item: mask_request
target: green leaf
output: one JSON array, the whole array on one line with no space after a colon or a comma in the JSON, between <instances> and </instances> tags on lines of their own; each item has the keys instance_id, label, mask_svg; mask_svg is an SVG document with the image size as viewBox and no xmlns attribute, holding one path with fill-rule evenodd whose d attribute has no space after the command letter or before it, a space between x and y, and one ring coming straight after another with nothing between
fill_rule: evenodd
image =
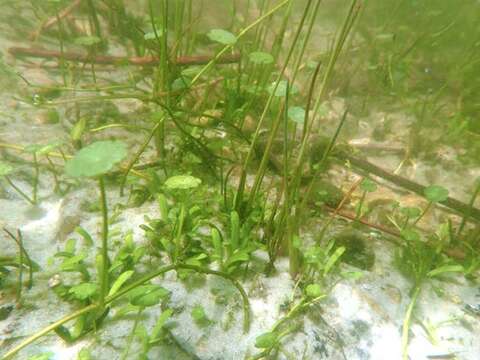
<instances>
[{"instance_id":1,"label":"green leaf","mask_svg":"<svg viewBox=\"0 0 480 360\"><path fill-rule=\"evenodd\" d=\"M288 110L288 117L293 121L298 124L303 124L305 119L305 111L302 107L294 106L295 107L290 107Z\"/></svg>"},{"instance_id":2,"label":"green leaf","mask_svg":"<svg viewBox=\"0 0 480 360\"><path fill-rule=\"evenodd\" d=\"M255 347L260 348L271 348L277 344L277 334L273 332L266 332L256 337L255 343Z\"/></svg>"},{"instance_id":3,"label":"green leaf","mask_svg":"<svg viewBox=\"0 0 480 360\"><path fill-rule=\"evenodd\" d=\"M75 124L71 130L70 132L70 136L73 141L79 141L81 138L85 130L87 123L87 118L85 117L81 117Z\"/></svg>"},{"instance_id":4,"label":"green leaf","mask_svg":"<svg viewBox=\"0 0 480 360\"><path fill-rule=\"evenodd\" d=\"M450 272L464 272L464 270L463 266L459 265L445 265L437 268L428 272L427 276L430 277L434 277L439 275L442 274Z\"/></svg>"},{"instance_id":5,"label":"green leaf","mask_svg":"<svg viewBox=\"0 0 480 360\"><path fill-rule=\"evenodd\" d=\"M173 176L169 178L165 181L165 185L168 189L172 190L183 189L189 189L198 187L201 183L201 179L188 175L176 175L178 176Z\"/></svg>"},{"instance_id":6,"label":"green leaf","mask_svg":"<svg viewBox=\"0 0 480 360\"><path fill-rule=\"evenodd\" d=\"M156 324L152 330L150 337L151 342L155 341L160 338L161 331L168 320L173 314L173 310L172 309L168 309L162 312L162 313L157 320Z\"/></svg>"},{"instance_id":7,"label":"green leaf","mask_svg":"<svg viewBox=\"0 0 480 360\"><path fill-rule=\"evenodd\" d=\"M77 226L74 231L80 235L84 240L86 246L93 246L94 244L94 242L91 236L83 227L79 226Z\"/></svg>"},{"instance_id":8,"label":"green leaf","mask_svg":"<svg viewBox=\"0 0 480 360\"><path fill-rule=\"evenodd\" d=\"M45 155L51 152L63 144L61 141L57 141L41 146L38 150L38 154L43 155Z\"/></svg>"},{"instance_id":9,"label":"green leaf","mask_svg":"<svg viewBox=\"0 0 480 360\"><path fill-rule=\"evenodd\" d=\"M213 29L208 32L207 37L211 40L219 43L225 45L233 45L236 43L237 39L235 35L228 31L221 29Z\"/></svg>"},{"instance_id":10,"label":"green leaf","mask_svg":"<svg viewBox=\"0 0 480 360\"><path fill-rule=\"evenodd\" d=\"M77 152L74 157L66 162L65 167L65 171L69 176L76 177L92 177L102 175L108 172L114 165L122 160L127 154L126 146L123 142L117 141L100 141L93 143Z\"/></svg>"},{"instance_id":11,"label":"green leaf","mask_svg":"<svg viewBox=\"0 0 480 360\"><path fill-rule=\"evenodd\" d=\"M372 181L366 178L361 182L360 187L361 189L366 192L373 192L377 190L377 185Z\"/></svg>"},{"instance_id":12,"label":"green leaf","mask_svg":"<svg viewBox=\"0 0 480 360\"><path fill-rule=\"evenodd\" d=\"M278 97L282 97L286 96L287 90L287 81L285 80L281 80L283 81L280 81L275 91L274 96ZM294 94L298 93L298 87L297 89L295 85L290 84L289 87L290 94ZM271 95L272 94L275 88L275 82L268 87L268 91Z\"/></svg>"},{"instance_id":13,"label":"green leaf","mask_svg":"<svg viewBox=\"0 0 480 360\"><path fill-rule=\"evenodd\" d=\"M91 360L92 358L91 353L89 349L85 347L81 349L77 356L77 360Z\"/></svg>"},{"instance_id":14,"label":"green leaf","mask_svg":"<svg viewBox=\"0 0 480 360\"><path fill-rule=\"evenodd\" d=\"M83 36L79 37L74 40L75 44L82 46L86 46L89 47L100 43L101 41L101 39L99 37L95 36Z\"/></svg>"},{"instance_id":15,"label":"green leaf","mask_svg":"<svg viewBox=\"0 0 480 360\"><path fill-rule=\"evenodd\" d=\"M401 236L406 240L409 241L418 241L420 240L420 236L419 233L412 229L408 228L407 229L403 229L401 232Z\"/></svg>"},{"instance_id":16,"label":"green leaf","mask_svg":"<svg viewBox=\"0 0 480 360\"><path fill-rule=\"evenodd\" d=\"M146 307L153 306L159 303L163 299L169 295L169 291L162 287L157 285L144 285L136 288L130 291L129 294L130 304L141 307Z\"/></svg>"},{"instance_id":17,"label":"green leaf","mask_svg":"<svg viewBox=\"0 0 480 360\"><path fill-rule=\"evenodd\" d=\"M421 215L421 211L419 208L415 207L402 207L400 210L401 213L405 216L409 218L415 218Z\"/></svg>"},{"instance_id":18,"label":"green leaf","mask_svg":"<svg viewBox=\"0 0 480 360\"><path fill-rule=\"evenodd\" d=\"M449 193L448 190L441 186L435 185L431 185L426 188L424 192L425 197L431 202L436 203L434 202L438 202L445 201L448 197Z\"/></svg>"},{"instance_id":19,"label":"green leaf","mask_svg":"<svg viewBox=\"0 0 480 360\"><path fill-rule=\"evenodd\" d=\"M332 268L339 259L343 254L346 250L347 249L343 246L339 246L335 251L328 259L325 265L324 270L324 275L327 275Z\"/></svg>"},{"instance_id":20,"label":"green leaf","mask_svg":"<svg viewBox=\"0 0 480 360\"><path fill-rule=\"evenodd\" d=\"M108 294L108 296L111 296L118 292L118 291L122 286L134 273L133 269L128 271L126 271L119 276L115 281L112 286Z\"/></svg>"},{"instance_id":21,"label":"green leaf","mask_svg":"<svg viewBox=\"0 0 480 360\"><path fill-rule=\"evenodd\" d=\"M49 360L53 358L54 357L54 353L52 352L47 352L43 353L34 355L28 357L28 360Z\"/></svg>"},{"instance_id":22,"label":"green leaf","mask_svg":"<svg viewBox=\"0 0 480 360\"><path fill-rule=\"evenodd\" d=\"M274 59L272 55L268 53L259 51L257 51L249 54L249 60L253 63L259 65L265 65L270 64L274 62Z\"/></svg>"},{"instance_id":23,"label":"green leaf","mask_svg":"<svg viewBox=\"0 0 480 360\"><path fill-rule=\"evenodd\" d=\"M322 288L320 285L316 284L310 284L306 287L305 291L306 295L311 298L316 298L320 296L324 293Z\"/></svg>"},{"instance_id":24,"label":"green leaf","mask_svg":"<svg viewBox=\"0 0 480 360\"><path fill-rule=\"evenodd\" d=\"M72 287L69 291L69 293L73 294L74 297L79 300L85 300L95 294L97 290L97 285L93 283L83 283Z\"/></svg>"},{"instance_id":25,"label":"green leaf","mask_svg":"<svg viewBox=\"0 0 480 360\"><path fill-rule=\"evenodd\" d=\"M203 307L200 305L195 305L192 310L191 313L191 315L193 319L197 325L205 325L209 322L208 317L207 317Z\"/></svg>"},{"instance_id":26,"label":"green leaf","mask_svg":"<svg viewBox=\"0 0 480 360\"><path fill-rule=\"evenodd\" d=\"M9 175L14 169L10 164L0 161L0 177L3 177Z\"/></svg>"}]
</instances>

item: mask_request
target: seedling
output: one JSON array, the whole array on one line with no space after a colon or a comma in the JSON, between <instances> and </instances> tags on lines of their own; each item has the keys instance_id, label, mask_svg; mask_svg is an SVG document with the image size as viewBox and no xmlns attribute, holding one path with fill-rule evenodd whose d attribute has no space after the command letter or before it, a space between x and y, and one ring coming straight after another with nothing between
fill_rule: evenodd
<instances>
[{"instance_id":1,"label":"seedling","mask_svg":"<svg viewBox=\"0 0 480 360\"><path fill-rule=\"evenodd\" d=\"M126 147L122 142L116 141L100 141L91 144L81 150L70 160L65 164L65 171L67 175L74 177L82 177L97 178L100 191L100 204L102 212L103 225L102 226L101 263L101 271L98 275L99 280L100 296L99 300L102 308L109 288L109 278L108 271L110 264L108 256L108 212L104 181L103 176L117 163L124 159L127 153Z\"/></svg>"},{"instance_id":2,"label":"seedling","mask_svg":"<svg viewBox=\"0 0 480 360\"><path fill-rule=\"evenodd\" d=\"M415 225L421 220L431 207L435 203L441 202L447 200L449 194L448 190L440 186L436 185L431 185L425 189L424 194L428 202L427 206L423 210L422 212L414 222L413 225Z\"/></svg>"}]
</instances>

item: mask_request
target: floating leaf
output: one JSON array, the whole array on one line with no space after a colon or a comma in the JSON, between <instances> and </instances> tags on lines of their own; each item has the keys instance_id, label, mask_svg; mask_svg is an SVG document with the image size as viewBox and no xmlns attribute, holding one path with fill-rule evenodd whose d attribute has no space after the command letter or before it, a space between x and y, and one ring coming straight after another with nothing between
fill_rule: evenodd
<instances>
[{"instance_id":1,"label":"floating leaf","mask_svg":"<svg viewBox=\"0 0 480 360\"><path fill-rule=\"evenodd\" d=\"M283 81L280 81L275 91L274 96L278 97L282 97L286 96L287 90L287 85L289 83L285 80L281 80ZM294 85L290 84L289 87L290 94L294 94L298 93L298 89ZM272 94L275 88L275 82L268 87L268 91L271 95Z\"/></svg>"},{"instance_id":2,"label":"floating leaf","mask_svg":"<svg viewBox=\"0 0 480 360\"><path fill-rule=\"evenodd\" d=\"M13 170L14 169L10 164L0 161L0 177L3 177L9 175Z\"/></svg>"},{"instance_id":3,"label":"floating leaf","mask_svg":"<svg viewBox=\"0 0 480 360\"><path fill-rule=\"evenodd\" d=\"M74 297L79 300L85 300L95 294L97 290L97 285L92 283L82 283L80 284L72 287L69 291L69 293L73 294Z\"/></svg>"},{"instance_id":4,"label":"floating leaf","mask_svg":"<svg viewBox=\"0 0 480 360\"><path fill-rule=\"evenodd\" d=\"M79 37L74 40L75 44L82 46L86 46L89 47L100 43L101 41L101 39L99 37L95 36L83 36Z\"/></svg>"},{"instance_id":5,"label":"floating leaf","mask_svg":"<svg viewBox=\"0 0 480 360\"><path fill-rule=\"evenodd\" d=\"M65 169L66 173L70 176L75 177L92 177L104 174L110 170L114 165L125 157L127 153L126 145L122 142L118 141L100 141L93 143L77 152L73 159L66 162Z\"/></svg>"},{"instance_id":6,"label":"floating leaf","mask_svg":"<svg viewBox=\"0 0 480 360\"><path fill-rule=\"evenodd\" d=\"M277 334L273 332L267 332L258 336L255 341L255 347L260 348L271 348L276 345L277 341Z\"/></svg>"},{"instance_id":7,"label":"floating leaf","mask_svg":"<svg viewBox=\"0 0 480 360\"><path fill-rule=\"evenodd\" d=\"M294 106L295 107L290 107L288 110L288 117L293 121L298 124L303 124L305 119L305 111L302 107Z\"/></svg>"},{"instance_id":8,"label":"floating leaf","mask_svg":"<svg viewBox=\"0 0 480 360\"><path fill-rule=\"evenodd\" d=\"M425 197L431 202L436 203L434 202L438 202L445 201L448 197L449 193L448 190L441 186L435 185L431 185L426 188L424 192Z\"/></svg>"},{"instance_id":9,"label":"floating leaf","mask_svg":"<svg viewBox=\"0 0 480 360\"><path fill-rule=\"evenodd\" d=\"M172 190L183 189L189 189L198 187L201 183L201 179L188 175L176 175L178 176L173 176L169 178L165 181L165 185L168 189Z\"/></svg>"},{"instance_id":10,"label":"floating leaf","mask_svg":"<svg viewBox=\"0 0 480 360\"><path fill-rule=\"evenodd\" d=\"M274 59L272 55L268 53L259 51L255 52L253 52L249 54L249 60L253 63L259 65L265 65L273 63Z\"/></svg>"},{"instance_id":11,"label":"floating leaf","mask_svg":"<svg viewBox=\"0 0 480 360\"><path fill-rule=\"evenodd\" d=\"M209 31L207 35L210 40L217 42L224 45L232 45L236 43L237 39L235 35L228 31L221 29L213 29Z\"/></svg>"},{"instance_id":12,"label":"floating leaf","mask_svg":"<svg viewBox=\"0 0 480 360\"><path fill-rule=\"evenodd\" d=\"M372 181L368 179L365 179L361 182L360 187L361 189L366 192L372 192L376 191L377 188L376 184Z\"/></svg>"},{"instance_id":13,"label":"floating leaf","mask_svg":"<svg viewBox=\"0 0 480 360\"><path fill-rule=\"evenodd\" d=\"M306 295L311 298L316 298L322 295L323 293L322 288L320 285L316 284L310 284L306 287L305 291Z\"/></svg>"}]
</instances>

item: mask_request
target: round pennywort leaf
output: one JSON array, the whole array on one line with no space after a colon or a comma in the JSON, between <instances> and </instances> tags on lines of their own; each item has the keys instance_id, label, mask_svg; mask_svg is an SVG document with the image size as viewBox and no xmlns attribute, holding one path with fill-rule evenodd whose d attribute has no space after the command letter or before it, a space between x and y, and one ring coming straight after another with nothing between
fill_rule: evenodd
<instances>
[{"instance_id":1,"label":"round pennywort leaf","mask_svg":"<svg viewBox=\"0 0 480 360\"><path fill-rule=\"evenodd\" d=\"M448 197L449 193L448 190L441 186L435 185L431 185L425 189L424 194L428 201L433 202L438 202L445 201Z\"/></svg>"},{"instance_id":2,"label":"round pennywort leaf","mask_svg":"<svg viewBox=\"0 0 480 360\"><path fill-rule=\"evenodd\" d=\"M201 179L188 175L176 175L178 176L173 176L169 178L165 181L165 185L168 189L172 190L185 189L190 189L198 187L201 183Z\"/></svg>"},{"instance_id":3,"label":"round pennywort leaf","mask_svg":"<svg viewBox=\"0 0 480 360\"><path fill-rule=\"evenodd\" d=\"M65 170L68 175L74 177L93 177L105 174L117 163L124 159L127 154L126 145L120 141L99 141L89 145L77 152L73 158L68 161L65 166Z\"/></svg>"},{"instance_id":4,"label":"round pennywort leaf","mask_svg":"<svg viewBox=\"0 0 480 360\"><path fill-rule=\"evenodd\" d=\"M210 40L217 42L224 45L233 45L236 43L237 39L235 35L228 31L221 29L213 29L209 31L207 35Z\"/></svg>"},{"instance_id":5,"label":"round pennywort leaf","mask_svg":"<svg viewBox=\"0 0 480 360\"><path fill-rule=\"evenodd\" d=\"M274 59L272 55L268 53L259 51L255 52L253 52L249 54L249 60L253 63L259 65L267 65L273 63Z\"/></svg>"},{"instance_id":6,"label":"round pennywort leaf","mask_svg":"<svg viewBox=\"0 0 480 360\"><path fill-rule=\"evenodd\" d=\"M295 107L290 107L288 110L288 117L293 121L298 124L303 124L305 119L305 111L302 107L294 106Z\"/></svg>"}]
</instances>

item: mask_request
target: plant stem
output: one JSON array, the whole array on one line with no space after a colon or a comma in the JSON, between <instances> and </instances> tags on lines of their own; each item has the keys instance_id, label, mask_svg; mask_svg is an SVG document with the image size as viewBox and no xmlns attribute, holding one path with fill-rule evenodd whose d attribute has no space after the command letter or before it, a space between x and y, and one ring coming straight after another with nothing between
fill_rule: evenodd
<instances>
[{"instance_id":1,"label":"plant stem","mask_svg":"<svg viewBox=\"0 0 480 360\"><path fill-rule=\"evenodd\" d=\"M18 187L16 186L8 176L5 176L5 178L9 184L15 190L16 190L19 195L20 195L32 205L36 205L34 201Z\"/></svg>"},{"instance_id":2,"label":"plant stem","mask_svg":"<svg viewBox=\"0 0 480 360\"><path fill-rule=\"evenodd\" d=\"M32 200L35 206L38 202L38 194L39 174L39 166L38 162L37 155L36 153L33 153L34 167L34 174L33 191Z\"/></svg>"},{"instance_id":3,"label":"plant stem","mask_svg":"<svg viewBox=\"0 0 480 360\"><path fill-rule=\"evenodd\" d=\"M413 222L413 225L415 225L421 220L431 207L433 203L431 202L429 202L417 219Z\"/></svg>"},{"instance_id":4,"label":"plant stem","mask_svg":"<svg viewBox=\"0 0 480 360\"><path fill-rule=\"evenodd\" d=\"M469 205L469 208L465 214L463 215L462 220L457 232L457 238L460 237L461 233L463 230L469 217L474 204L477 197L480 192L480 179L477 180L477 185L468 205Z\"/></svg>"},{"instance_id":5,"label":"plant stem","mask_svg":"<svg viewBox=\"0 0 480 360\"><path fill-rule=\"evenodd\" d=\"M146 275L112 295L105 298L105 304L108 304L120 298L135 288L160 275L173 270L184 269L189 269L201 273L219 276L231 281L240 293L243 300L244 320L243 325L245 334L249 331L250 323L250 307L248 297L245 291L237 280L236 280L229 274L196 266L195 265L179 264L174 265L172 264L161 268L151 273ZM39 331L26 339L3 356L3 360L5 360L10 358L24 348L65 323L91 311L97 310L100 306L99 304L92 304L88 306L72 313Z\"/></svg>"},{"instance_id":6,"label":"plant stem","mask_svg":"<svg viewBox=\"0 0 480 360\"><path fill-rule=\"evenodd\" d=\"M108 271L109 267L108 248L108 212L104 181L103 176L99 177L100 199L100 204L102 215L102 246L101 250L102 264L102 272L99 277L100 279L100 306L103 310L105 303L105 297L108 292L109 288L109 276Z\"/></svg>"},{"instance_id":7,"label":"plant stem","mask_svg":"<svg viewBox=\"0 0 480 360\"><path fill-rule=\"evenodd\" d=\"M408 307L405 316L403 324L402 333L402 360L408 360L408 348L409 332L411 320L412 315L415 304L421 289L419 285L416 285Z\"/></svg>"},{"instance_id":8,"label":"plant stem","mask_svg":"<svg viewBox=\"0 0 480 360\"><path fill-rule=\"evenodd\" d=\"M360 219L361 215L361 213L363 205L367 192L368 191L363 191L360 201L357 207L356 214L356 221L358 221Z\"/></svg>"},{"instance_id":9,"label":"plant stem","mask_svg":"<svg viewBox=\"0 0 480 360\"><path fill-rule=\"evenodd\" d=\"M135 333L136 330L141 317L141 313L143 312L144 308L140 307L137 312L133 326L130 334L127 340L127 343L124 351L122 355L121 360L124 360L128 359L128 356Z\"/></svg>"}]
</instances>

